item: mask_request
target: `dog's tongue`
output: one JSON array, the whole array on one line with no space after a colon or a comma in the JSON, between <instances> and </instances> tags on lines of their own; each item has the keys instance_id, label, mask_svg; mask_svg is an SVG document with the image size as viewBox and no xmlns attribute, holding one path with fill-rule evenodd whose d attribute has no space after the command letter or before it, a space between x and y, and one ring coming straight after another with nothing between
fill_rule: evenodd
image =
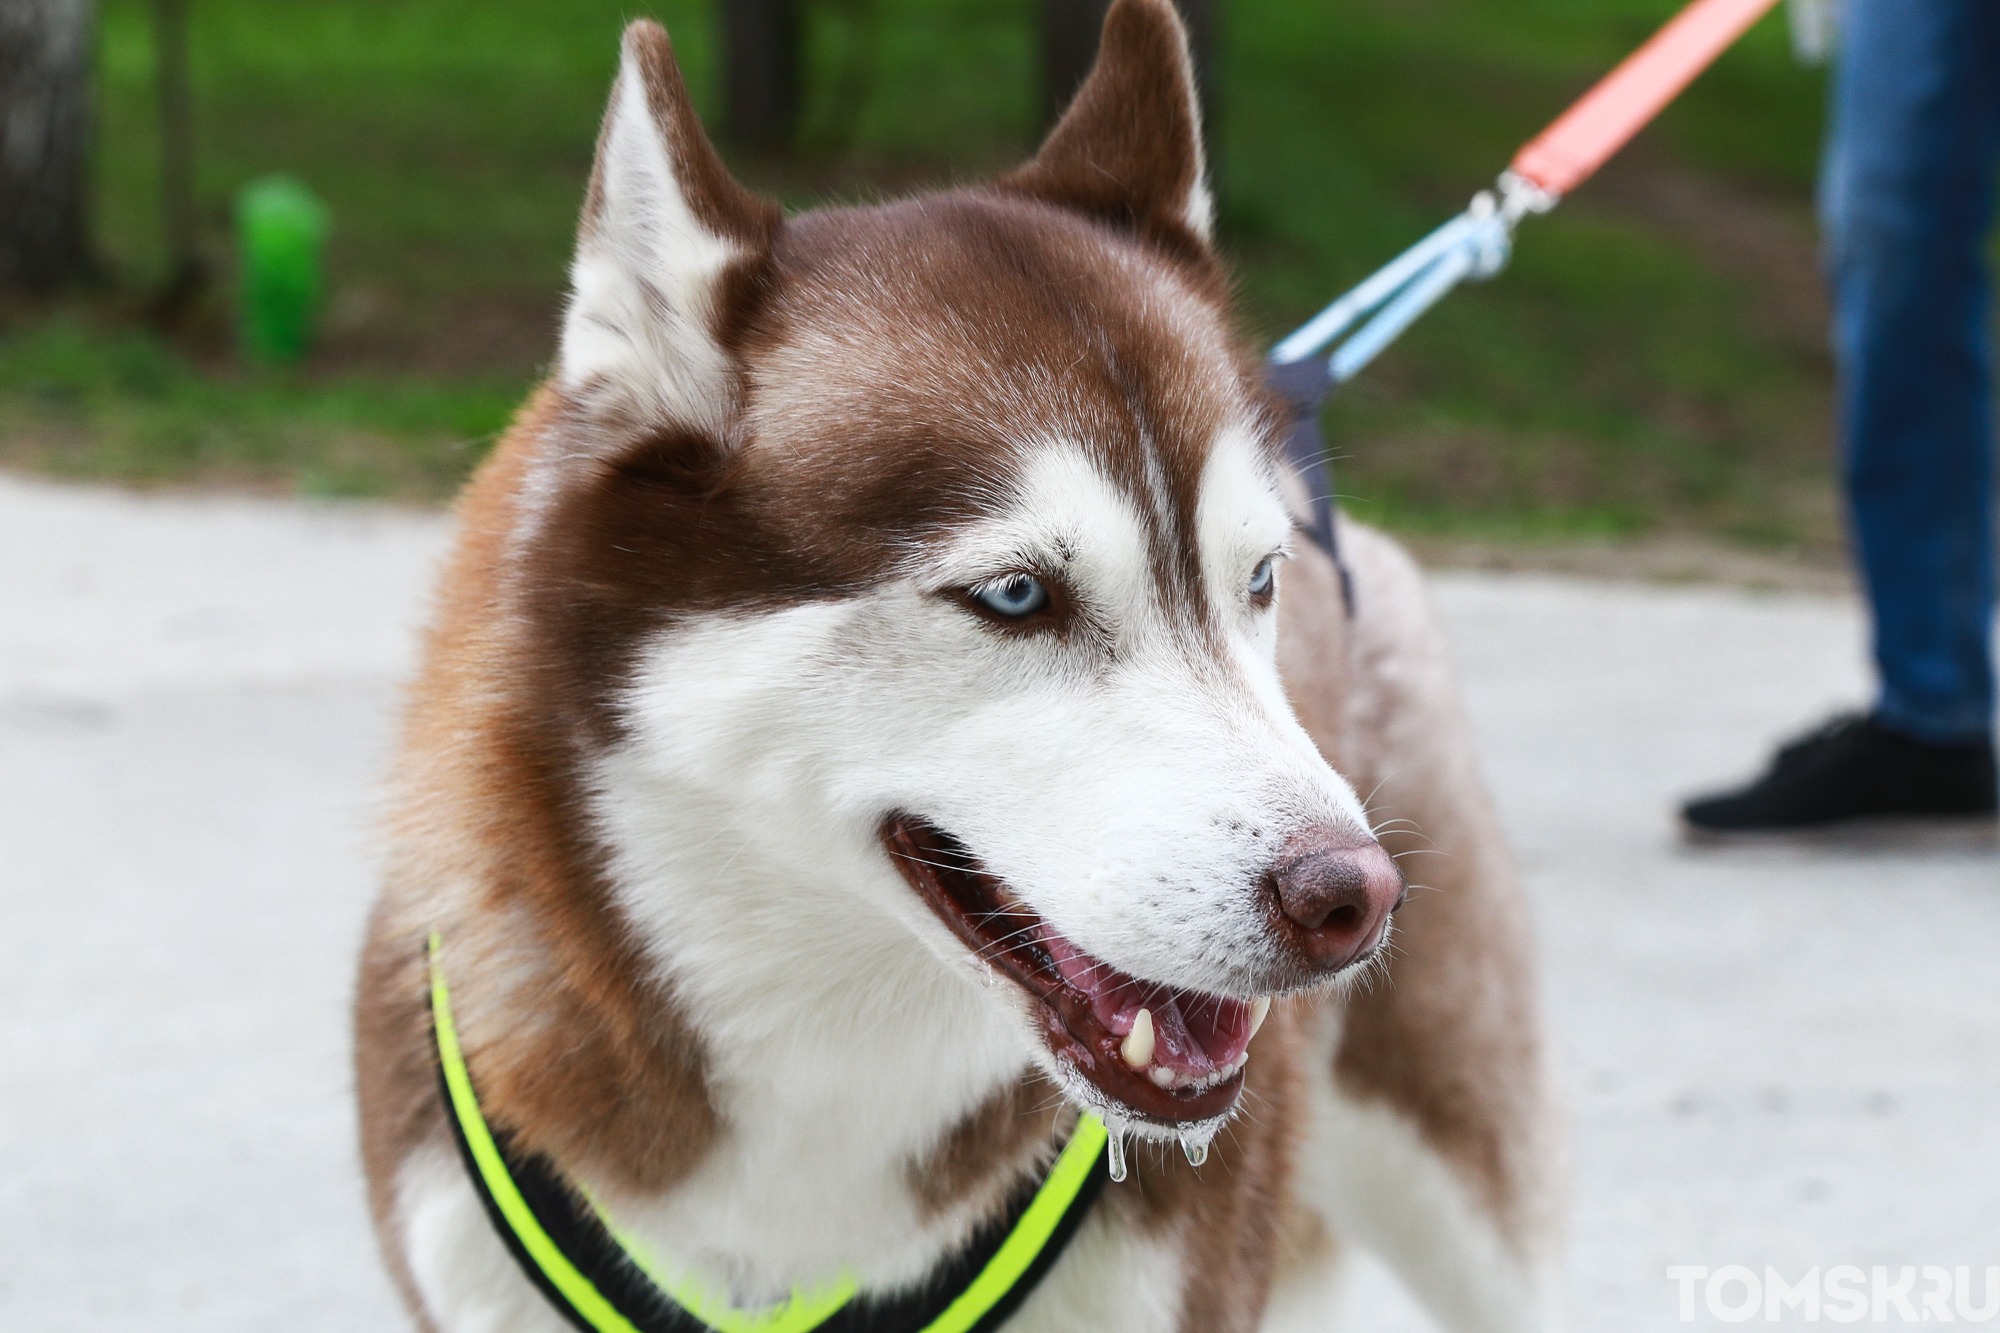
<instances>
[{"instance_id":1,"label":"dog's tongue","mask_svg":"<svg viewBox=\"0 0 2000 1333\"><path fill-rule=\"evenodd\" d=\"M1130 1032L1141 1007L1151 1010L1155 1036L1153 1063L1181 1074L1200 1076L1232 1065L1248 1047L1252 1031L1251 1010L1246 1002L1139 981L1078 949L1045 925L1042 941L1064 983L1087 998L1094 1018L1119 1038Z\"/></svg>"}]
</instances>

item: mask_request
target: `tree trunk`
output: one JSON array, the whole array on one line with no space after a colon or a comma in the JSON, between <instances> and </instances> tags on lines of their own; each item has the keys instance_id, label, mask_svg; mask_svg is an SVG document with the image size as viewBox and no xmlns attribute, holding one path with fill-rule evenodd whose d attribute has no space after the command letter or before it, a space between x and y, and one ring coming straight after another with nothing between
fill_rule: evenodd
<instances>
[{"instance_id":1,"label":"tree trunk","mask_svg":"<svg viewBox=\"0 0 2000 1333\"><path fill-rule=\"evenodd\" d=\"M91 0L0 0L0 288L39 294L94 276L87 212L94 7Z\"/></svg>"},{"instance_id":2,"label":"tree trunk","mask_svg":"<svg viewBox=\"0 0 2000 1333\"><path fill-rule=\"evenodd\" d=\"M194 133L190 81L186 0L154 0L156 87L160 116L162 208L168 265L166 277L152 304L154 319L170 329L182 319L205 285L206 273L201 254L196 198Z\"/></svg>"},{"instance_id":3,"label":"tree trunk","mask_svg":"<svg viewBox=\"0 0 2000 1333\"><path fill-rule=\"evenodd\" d=\"M724 137L743 146L770 151L788 150L796 139L801 105L800 18L797 0L718 0L723 53L724 95Z\"/></svg>"}]
</instances>

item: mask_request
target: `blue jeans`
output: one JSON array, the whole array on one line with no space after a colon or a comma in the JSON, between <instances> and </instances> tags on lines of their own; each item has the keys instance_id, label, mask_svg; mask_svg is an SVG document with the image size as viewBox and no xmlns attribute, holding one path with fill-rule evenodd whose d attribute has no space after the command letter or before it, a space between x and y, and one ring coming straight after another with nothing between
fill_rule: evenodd
<instances>
[{"instance_id":1,"label":"blue jeans","mask_svg":"<svg viewBox=\"0 0 2000 1333\"><path fill-rule=\"evenodd\" d=\"M1993 0L1848 0L1820 192L1835 304L1834 342L1839 368L1843 474L1859 562L1873 617L1881 722L1920 739L1944 743L1984 739L1993 733L1995 701L1993 635L1995 586L1993 346L1986 242L1993 222L1996 162L2000 162L2000 4Z\"/></svg>"}]
</instances>

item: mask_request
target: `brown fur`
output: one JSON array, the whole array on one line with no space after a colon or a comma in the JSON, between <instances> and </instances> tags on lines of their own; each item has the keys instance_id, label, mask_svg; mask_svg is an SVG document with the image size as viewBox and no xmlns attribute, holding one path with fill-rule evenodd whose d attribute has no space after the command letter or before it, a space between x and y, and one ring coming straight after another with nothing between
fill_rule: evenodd
<instances>
[{"instance_id":1,"label":"brown fur","mask_svg":"<svg viewBox=\"0 0 2000 1333\"><path fill-rule=\"evenodd\" d=\"M1000 181L1001 187L1052 203L1131 232L1218 282L1222 273L1205 236L1192 229L1185 205L1192 192L1204 189L1198 106L1185 31L1142 6L1127 4L1108 13L1097 62L1034 161Z\"/></svg>"},{"instance_id":2,"label":"brown fur","mask_svg":"<svg viewBox=\"0 0 2000 1333\"><path fill-rule=\"evenodd\" d=\"M440 1131L420 950L433 927L444 932L458 1018L488 1116L565 1165L628 1179L639 1188L666 1189L689 1170L717 1129L705 1090L698 1043L667 997L655 992L606 902L600 851L583 835L575 817L581 801L557 714L544 707L545 677L514 678L495 668L517 655L505 549L528 453L560 410L546 391L531 402L460 504L461 540L443 579L424 669L411 695L399 785L400 807L388 885L373 920L357 1005L357 1064L366 1160L377 1217L385 1217L393 1194L389 1171L423 1136ZM481 986L482 972L509 983L490 992Z\"/></svg>"},{"instance_id":3,"label":"brown fur","mask_svg":"<svg viewBox=\"0 0 2000 1333\"><path fill-rule=\"evenodd\" d=\"M995 1094L946 1134L930 1153L908 1165L907 1182L928 1217L942 1216L974 1199L977 1210L987 1211L999 1206L1011 1173L1041 1165L1058 1138L1067 1134L1074 1115L1062 1106L1055 1086L1034 1074Z\"/></svg>"},{"instance_id":4,"label":"brown fur","mask_svg":"<svg viewBox=\"0 0 2000 1333\"><path fill-rule=\"evenodd\" d=\"M653 975L611 899L603 848L589 831L581 776L591 756L619 739L615 695L642 643L693 615L842 596L879 580L906 546L975 516L1014 440L1078 428L1106 474L1139 494L1163 474L1169 503L1143 513L1170 602L1206 621L1190 532L1208 443L1232 418L1277 437L1252 352L1230 329L1221 267L1185 210L1201 171L1184 39L1165 0L1118 0L1106 26L1105 57L1036 161L998 184L869 209L824 211L788 221L732 180L695 120L663 31L635 23L626 40L696 217L740 247L709 320L738 374L730 428L719 436L673 421L638 421L552 382L535 396L469 488L405 728L388 880L362 962L355 1031L365 1167L391 1270L416 1309L394 1213L397 1170L421 1145L442 1141L419 952L430 929L443 930L457 1013L486 1114L565 1170L639 1197L673 1190L726 1134L711 1096L700 1037ZM1393 1105L1464 1175L1487 1210L1524 1234L1542 1225L1543 1096L1524 922L1490 809L1474 773L1408 564L1365 533L1355 542L1363 615L1347 621L1325 558L1308 549L1286 575L1280 658L1297 711L1327 757L1445 855L1407 864L1421 891L1400 916L1394 978L1346 1008L1337 1080L1352 1095ZM1279 1005L1252 1052L1245 1108L1199 1173L1171 1154L1141 1151L1135 1186L1112 1192L1106 1212L1127 1224L1180 1236L1188 1259L1183 1333L1254 1329L1279 1258L1326 1247L1290 1192L1289 1165L1304 1123L1307 1035L1318 1001ZM907 1171L925 1212L999 1198L1057 1142L1050 1088L1032 1078L991 1098ZM603 186L594 174L582 228L597 226Z\"/></svg>"},{"instance_id":5,"label":"brown fur","mask_svg":"<svg viewBox=\"0 0 2000 1333\"><path fill-rule=\"evenodd\" d=\"M1349 523L1344 542L1361 591L1362 613L1339 629L1354 640L1345 652L1327 652L1324 639L1336 591L1331 565L1315 550L1293 563L1281 627L1280 658L1290 698L1323 750L1370 800L1371 815L1414 888L1396 918L1395 955L1387 983L1370 986L1345 1007L1337 1068L1339 1084L1352 1095L1388 1103L1414 1119L1426 1140L1460 1170L1511 1235L1542 1238L1550 1229L1552 1133L1528 922L1494 810L1477 773L1443 644L1427 614L1420 576L1409 559L1378 535Z\"/></svg>"}]
</instances>

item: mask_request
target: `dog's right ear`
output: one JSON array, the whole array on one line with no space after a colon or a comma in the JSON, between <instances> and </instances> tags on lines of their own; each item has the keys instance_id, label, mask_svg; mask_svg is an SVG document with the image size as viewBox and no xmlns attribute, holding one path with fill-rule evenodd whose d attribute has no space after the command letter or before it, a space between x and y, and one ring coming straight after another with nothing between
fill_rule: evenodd
<instances>
[{"instance_id":1,"label":"dog's right ear","mask_svg":"<svg viewBox=\"0 0 2000 1333\"><path fill-rule=\"evenodd\" d=\"M1097 57L1085 81L1031 163L999 179L1000 188L1034 197L1152 238L1187 253L1207 254L1211 243L1213 203L1207 181L1196 77L1186 31L1172 0L1113 0L1106 14Z\"/></svg>"},{"instance_id":2,"label":"dog's right ear","mask_svg":"<svg viewBox=\"0 0 2000 1333\"><path fill-rule=\"evenodd\" d=\"M695 114L666 33L656 22L632 22L624 32L620 67L601 132L571 270L572 289L562 333L557 380L577 398L647 423L718 433L727 419L735 397L735 375L724 337L734 302L746 300L769 253L782 217L778 206L743 187L731 176Z\"/></svg>"}]
</instances>

